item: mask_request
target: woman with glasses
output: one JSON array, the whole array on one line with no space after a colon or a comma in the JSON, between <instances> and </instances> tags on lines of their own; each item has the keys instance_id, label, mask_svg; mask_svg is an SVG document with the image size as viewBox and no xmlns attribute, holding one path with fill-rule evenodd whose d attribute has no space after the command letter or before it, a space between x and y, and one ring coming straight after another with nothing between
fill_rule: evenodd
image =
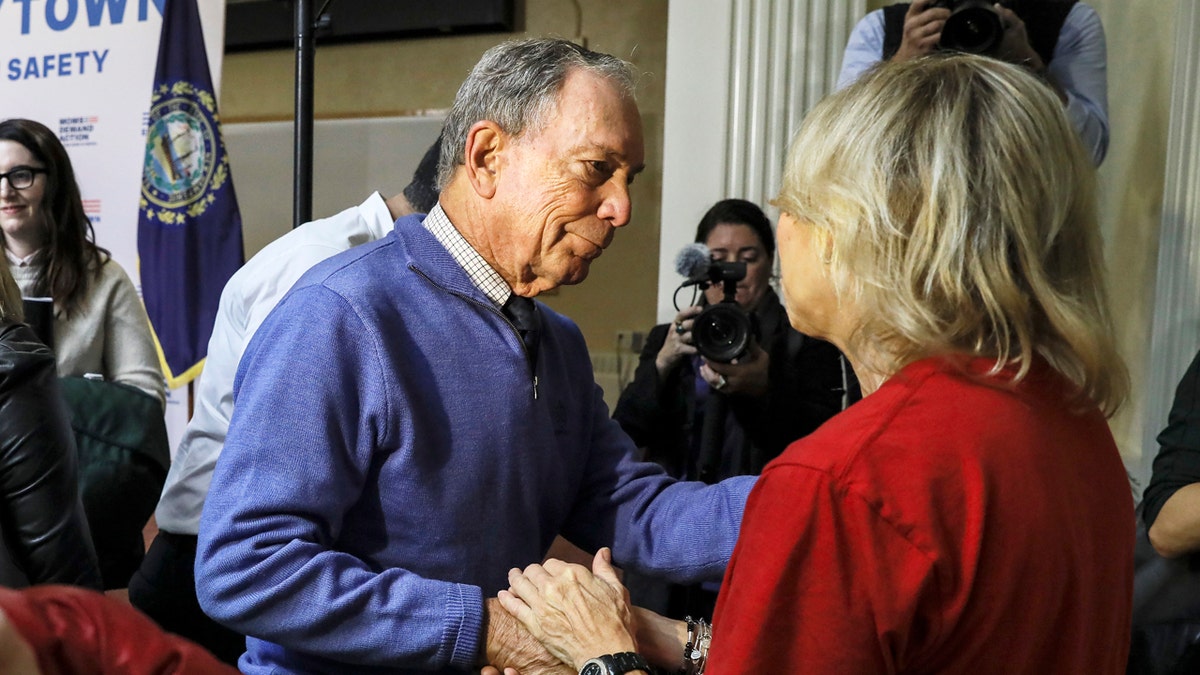
<instances>
[{"instance_id":1,"label":"woman with glasses","mask_svg":"<svg viewBox=\"0 0 1200 675\"><path fill-rule=\"evenodd\" d=\"M93 227L85 214L68 153L51 130L36 121L15 118L0 122L0 236L11 271L25 297L52 298L54 315L52 338L59 376L98 374L106 380L132 385L164 402L164 381L145 310L131 280L105 249L95 245Z\"/></svg>"}]
</instances>

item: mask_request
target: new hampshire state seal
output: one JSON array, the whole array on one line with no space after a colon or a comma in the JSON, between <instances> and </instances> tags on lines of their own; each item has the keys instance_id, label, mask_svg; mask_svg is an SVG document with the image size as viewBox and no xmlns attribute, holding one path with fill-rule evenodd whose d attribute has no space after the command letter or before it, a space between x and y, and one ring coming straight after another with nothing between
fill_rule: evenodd
<instances>
[{"instance_id":1,"label":"new hampshire state seal","mask_svg":"<svg viewBox=\"0 0 1200 675\"><path fill-rule=\"evenodd\" d=\"M187 219L199 216L216 200L216 193L227 180L229 173L227 155L218 152L216 109L215 100L211 93L197 88L187 81L178 81L169 87L164 84L156 88L152 100L147 129L140 208L147 220L165 225L182 225Z\"/></svg>"}]
</instances>

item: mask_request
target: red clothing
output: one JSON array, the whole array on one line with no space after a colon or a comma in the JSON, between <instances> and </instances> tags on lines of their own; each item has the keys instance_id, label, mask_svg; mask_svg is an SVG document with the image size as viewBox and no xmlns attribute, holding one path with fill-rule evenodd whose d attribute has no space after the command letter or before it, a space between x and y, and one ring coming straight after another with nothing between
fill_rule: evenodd
<instances>
[{"instance_id":1,"label":"red clothing","mask_svg":"<svg viewBox=\"0 0 1200 675\"><path fill-rule=\"evenodd\" d=\"M175 635L167 633L131 606L96 592L75 587L46 585L19 590L0 588L0 609L37 655L40 670L46 675L81 675L119 673L146 675L188 674L205 675L237 674L236 670L218 660L202 648Z\"/></svg>"},{"instance_id":2,"label":"red clothing","mask_svg":"<svg viewBox=\"0 0 1200 675\"><path fill-rule=\"evenodd\" d=\"M1131 628L1134 518L1130 486L1106 422L1095 408L1073 414L1066 382L1046 365L1037 366L1015 390L985 385L940 360L925 360L908 366L875 392L792 446L766 468L748 500L741 531L716 608L708 674L753 673L1039 673L1124 674Z\"/></svg>"}]
</instances>

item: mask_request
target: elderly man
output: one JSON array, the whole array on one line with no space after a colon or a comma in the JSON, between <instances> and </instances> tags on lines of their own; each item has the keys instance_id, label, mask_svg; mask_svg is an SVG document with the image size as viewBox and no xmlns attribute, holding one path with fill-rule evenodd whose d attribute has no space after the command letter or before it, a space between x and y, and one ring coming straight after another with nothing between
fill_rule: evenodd
<instances>
[{"instance_id":1,"label":"elderly man","mask_svg":"<svg viewBox=\"0 0 1200 675\"><path fill-rule=\"evenodd\" d=\"M643 142L630 71L625 63L559 39L504 42L486 53L461 88L445 125L439 176L441 198L426 218L403 217L387 237L327 260L306 274L260 328L239 366L234 416L202 516L196 571L199 600L209 616L251 636L239 665L244 672L460 672L487 663L518 666L524 673L561 672L562 666L535 644L493 597L508 585L507 570L540 560L557 533L590 550L611 544L617 564L683 582L718 578L729 558L751 479L740 477L714 486L674 482L654 464L635 462L633 444L608 417L580 331L571 321L529 298L559 285L578 283L630 216L629 184L643 166Z\"/></svg>"}]
</instances>

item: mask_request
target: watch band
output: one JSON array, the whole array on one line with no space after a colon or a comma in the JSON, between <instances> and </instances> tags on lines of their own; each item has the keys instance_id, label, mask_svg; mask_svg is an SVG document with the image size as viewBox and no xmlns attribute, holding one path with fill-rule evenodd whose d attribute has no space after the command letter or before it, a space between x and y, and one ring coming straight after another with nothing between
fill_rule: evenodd
<instances>
[{"instance_id":1,"label":"watch band","mask_svg":"<svg viewBox=\"0 0 1200 675\"><path fill-rule=\"evenodd\" d=\"M650 667L648 663L640 654L633 652L621 652L601 656L591 659L585 663L580 673L584 675L624 675L632 671L641 670L650 673Z\"/></svg>"}]
</instances>

